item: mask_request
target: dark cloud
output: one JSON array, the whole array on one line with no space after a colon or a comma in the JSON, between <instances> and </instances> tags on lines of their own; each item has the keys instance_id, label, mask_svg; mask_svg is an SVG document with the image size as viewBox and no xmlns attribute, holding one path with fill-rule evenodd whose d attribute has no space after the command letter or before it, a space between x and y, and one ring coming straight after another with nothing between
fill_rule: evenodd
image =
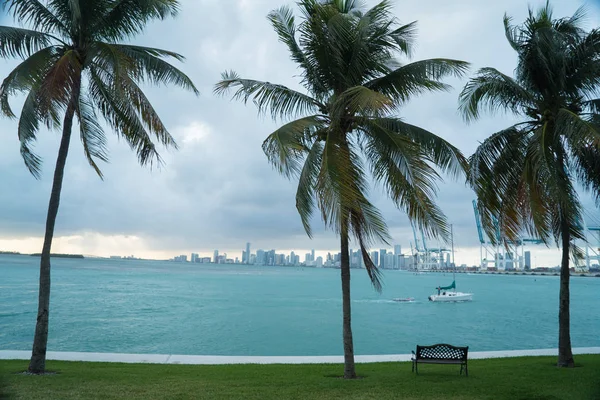
<instances>
[{"instance_id":1,"label":"dark cloud","mask_svg":"<svg viewBox=\"0 0 600 400\"><path fill-rule=\"evenodd\" d=\"M133 154L124 142L110 136L110 163L103 166L105 180L101 181L87 164L75 133L68 161L57 229L57 236L80 236L67 242L84 252L103 254L102 244L120 250L117 241L132 245L124 253L173 253L181 251L210 251L214 248L233 250L243 248L245 241L252 241L253 248L300 249L335 249L339 245L334 235L325 231L315 215L315 238L311 242L305 235L295 208L295 182L289 182L270 167L260 147L265 137L278 126L268 118L257 115L255 108L212 95L213 86L223 71L233 69L245 77L282 83L298 89L298 72L266 20L268 11L292 1L270 0L183 0L181 13L177 19L153 24L135 43L171 49L186 55L187 61L179 67L189 74L202 92L199 98L174 88L147 88L148 95L180 145L180 150L163 152L165 167L155 170L139 168ZM395 12L402 22L419 21L419 33L414 58L449 57L471 61L474 69L484 66L494 66L507 73L511 73L516 60L504 37L501 20L505 10L520 22L526 14L526 5L520 0L511 0L501 3L467 0L436 3L435 9L419 0L409 0L395 3ZM0 149L0 171L3 189L0 195L0 239L38 237L42 235L59 135L52 132L42 132L36 148L45 161L42 179L38 182L29 175L20 159L16 134L16 122L3 119L0 123L2 142ZM465 124L457 113L457 95L465 80L453 79L455 90L449 93L427 94L413 100L400 112L403 119L437 133L455 144L468 155L490 134L513 122L511 116L489 117L470 125ZM471 204L473 194L462 181L440 183L439 203L455 227L457 245L465 247L478 246ZM385 196L380 189L374 188L372 198L386 218L395 241L408 248L412 235L407 219ZM572 13L578 5L576 1L556 2L556 15ZM5 76L15 63L0 60L0 75ZM589 23L599 21L594 13Z\"/></svg>"}]
</instances>

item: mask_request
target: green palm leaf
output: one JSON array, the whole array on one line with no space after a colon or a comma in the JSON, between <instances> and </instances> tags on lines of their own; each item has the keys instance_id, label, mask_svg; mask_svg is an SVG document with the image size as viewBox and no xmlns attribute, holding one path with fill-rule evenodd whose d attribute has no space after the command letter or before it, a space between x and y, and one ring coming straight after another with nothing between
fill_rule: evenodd
<instances>
[{"instance_id":1,"label":"green palm leaf","mask_svg":"<svg viewBox=\"0 0 600 400\"><path fill-rule=\"evenodd\" d=\"M0 26L0 58L11 58L15 57L22 58L26 58L46 47L50 46L52 39L52 37L45 33L35 31L21 28L10 27L4 26Z\"/></svg>"},{"instance_id":2,"label":"green palm leaf","mask_svg":"<svg viewBox=\"0 0 600 400\"><path fill-rule=\"evenodd\" d=\"M223 95L233 88L237 88L233 95L233 99L247 101L251 98L260 112L270 112L273 117L297 116L302 114L318 112L326 107L309 96L290 89L282 85L270 84L272 83L245 79L240 79L238 75L233 71L223 73L221 81L216 85L214 90L217 95Z\"/></svg>"}]
</instances>

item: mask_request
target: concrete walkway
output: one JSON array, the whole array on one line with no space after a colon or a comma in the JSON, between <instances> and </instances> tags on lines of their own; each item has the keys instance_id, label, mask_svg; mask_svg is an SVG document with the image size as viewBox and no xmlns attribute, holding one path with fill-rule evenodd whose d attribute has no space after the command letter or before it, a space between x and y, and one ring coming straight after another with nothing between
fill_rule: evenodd
<instances>
[{"instance_id":1,"label":"concrete walkway","mask_svg":"<svg viewBox=\"0 0 600 400\"><path fill-rule=\"evenodd\" d=\"M112 353L57 352L47 352L47 360L98 362L136 363L173 364L215 365L228 364L312 364L343 363L343 356L206 356L184 355L136 354ZM535 350L515 350L480 352L469 352L469 359L480 359L531 356L557 356L557 349L537 349ZM410 361L411 354L400 354L396 355L360 355L355 357L356 363L390 362L399 361ZM31 355L31 351L20 351L0 350L0 360L28 360ZM573 354L600 354L600 347L573 348Z\"/></svg>"}]
</instances>

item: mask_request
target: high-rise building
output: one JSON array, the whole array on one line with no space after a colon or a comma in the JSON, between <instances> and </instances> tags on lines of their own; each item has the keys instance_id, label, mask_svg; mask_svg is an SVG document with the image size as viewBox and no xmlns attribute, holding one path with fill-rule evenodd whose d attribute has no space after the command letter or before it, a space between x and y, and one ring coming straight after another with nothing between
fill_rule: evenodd
<instances>
[{"instance_id":1,"label":"high-rise building","mask_svg":"<svg viewBox=\"0 0 600 400\"><path fill-rule=\"evenodd\" d=\"M530 251L525 251L524 254L524 268L526 271L531 270L532 267L531 262L531 255Z\"/></svg>"},{"instance_id":2,"label":"high-rise building","mask_svg":"<svg viewBox=\"0 0 600 400\"><path fill-rule=\"evenodd\" d=\"M379 253L377 251L373 251L371 254L371 258L374 264L377 266L379 265Z\"/></svg>"},{"instance_id":3,"label":"high-rise building","mask_svg":"<svg viewBox=\"0 0 600 400\"><path fill-rule=\"evenodd\" d=\"M313 248L311 251L311 261L315 261L315 251Z\"/></svg>"},{"instance_id":4,"label":"high-rise building","mask_svg":"<svg viewBox=\"0 0 600 400\"><path fill-rule=\"evenodd\" d=\"M213 263L217 264L219 260L219 252L218 250L214 250L213 259Z\"/></svg>"},{"instance_id":5,"label":"high-rise building","mask_svg":"<svg viewBox=\"0 0 600 400\"><path fill-rule=\"evenodd\" d=\"M320 255L318 258L317 256L316 263L316 267L321 268L323 265L323 259Z\"/></svg>"},{"instance_id":6,"label":"high-rise building","mask_svg":"<svg viewBox=\"0 0 600 400\"><path fill-rule=\"evenodd\" d=\"M387 250L385 249L380 249L379 260L379 267L382 269L386 268L385 262L386 260L386 256Z\"/></svg>"},{"instance_id":7,"label":"high-rise building","mask_svg":"<svg viewBox=\"0 0 600 400\"><path fill-rule=\"evenodd\" d=\"M246 245L246 259L241 261L244 262L242 263L249 264L250 256L250 242L247 242Z\"/></svg>"},{"instance_id":8,"label":"high-rise building","mask_svg":"<svg viewBox=\"0 0 600 400\"><path fill-rule=\"evenodd\" d=\"M192 263L196 263L199 262L199 255L196 253L191 253L191 261Z\"/></svg>"},{"instance_id":9,"label":"high-rise building","mask_svg":"<svg viewBox=\"0 0 600 400\"><path fill-rule=\"evenodd\" d=\"M256 251L256 259L255 264L260 265L266 265L266 254L264 250L260 249Z\"/></svg>"},{"instance_id":10,"label":"high-rise building","mask_svg":"<svg viewBox=\"0 0 600 400\"><path fill-rule=\"evenodd\" d=\"M385 254L385 261L383 269L384 268L388 269L392 269L395 267L393 266L394 260L394 254L390 252L390 253Z\"/></svg>"},{"instance_id":11,"label":"high-rise building","mask_svg":"<svg viewBox=\"0 0 600 400\"><path fill-rule=\"evenodd\" d=\"M401 245L395 245L394 248L393 269L399 269L399 258L401 254Z\"/></svg>"}]
</instances>

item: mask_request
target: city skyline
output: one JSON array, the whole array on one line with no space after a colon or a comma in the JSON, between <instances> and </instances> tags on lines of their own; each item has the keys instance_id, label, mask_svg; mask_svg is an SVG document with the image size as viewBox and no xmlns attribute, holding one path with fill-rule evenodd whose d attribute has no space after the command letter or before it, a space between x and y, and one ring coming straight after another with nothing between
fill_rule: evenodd
<instances>
[{"instance_id":1,"label":"city skyline","mask_svg":"<svg viewBox=\"0 0 600 400\"><path fill-rule=\"evenodd\" d=\"M163 152L164 167L153 170L140 168L129 148L109 134L110 163L101 165L105 179L100 181L88 164L79 144L74 141L66 168L59 216L52 251L58 253L92 254L106 257L118 254L165 260L175 254L210 253L215 247L234 254L250 237L254 248L271 246L303 252L314 247L318 254L337 251L339 240L333 232L325 231L316 212L313 221L314 240L307 237L295 207L295 184L278 175L268 163L261 148L262 141L280 124L257 116L254 108L211 95L213 86L223 71L236 66L241 74L298 88L297 69L265 17L270 11L293 1L269 0L243 3L240 7L230 7L228 3L203 0L182 0L180 18L151 25L136 44L168 48L188 56L185 64L177 65L193 79L202 93L200 97L167 88L150 88L147 94L179 145L180 151ZM413 60L435 57L448 57L472 62L470 77L479 67L490 66L510 75L516 66L515 53L506 42L502 22L505 11L517 22L526 19L528 4L520 0L491 3L474 0L459 0L432 8L418 0L407 0L393 10L402 23L417 21L417 46ZM6 187L15 188L0 197L0 248L33 254L41 250L47 200L51 185L58 138L53 132L41 131L35 149L45 162L39 182L30 176L21 159L16 121L1 118L0 127L7 137L0 151L0 170ZM449 80L455 90L417 97L399 111L399 116L410 123L431 130L458 147L468 156L482 139L514 122L513 116L486 117L474 124L466 125L456 112L458 93L469 77ZM456 181L444 177L447 182L439 183L438 203L455 229L456 259L474 265L479 257L477 233L471 203L475 196L462 180ZM380 209L389 227L390 235L408 251L413 234L407 219L377 186L371 186L368 199ZM586 26L600 26L599 8L581 0L554 3L556 16L571 15L580 5L589 4ZM536 250L540 264L555 264L559 258L557 250ZM6 76L15 64L10 60L0 65L0 74ZM592 200L584 198L584 207L597 213ZM1 24L12 25L13 21L0 14ZM532 8L543 4L546 0L531 0ZM446 29L450 26L471 26L469 31L462 29ZM196 15L218 16L197 21ZM240 29L226 30L223 26L234 26Z\"/></svg>"}]
</instances>

